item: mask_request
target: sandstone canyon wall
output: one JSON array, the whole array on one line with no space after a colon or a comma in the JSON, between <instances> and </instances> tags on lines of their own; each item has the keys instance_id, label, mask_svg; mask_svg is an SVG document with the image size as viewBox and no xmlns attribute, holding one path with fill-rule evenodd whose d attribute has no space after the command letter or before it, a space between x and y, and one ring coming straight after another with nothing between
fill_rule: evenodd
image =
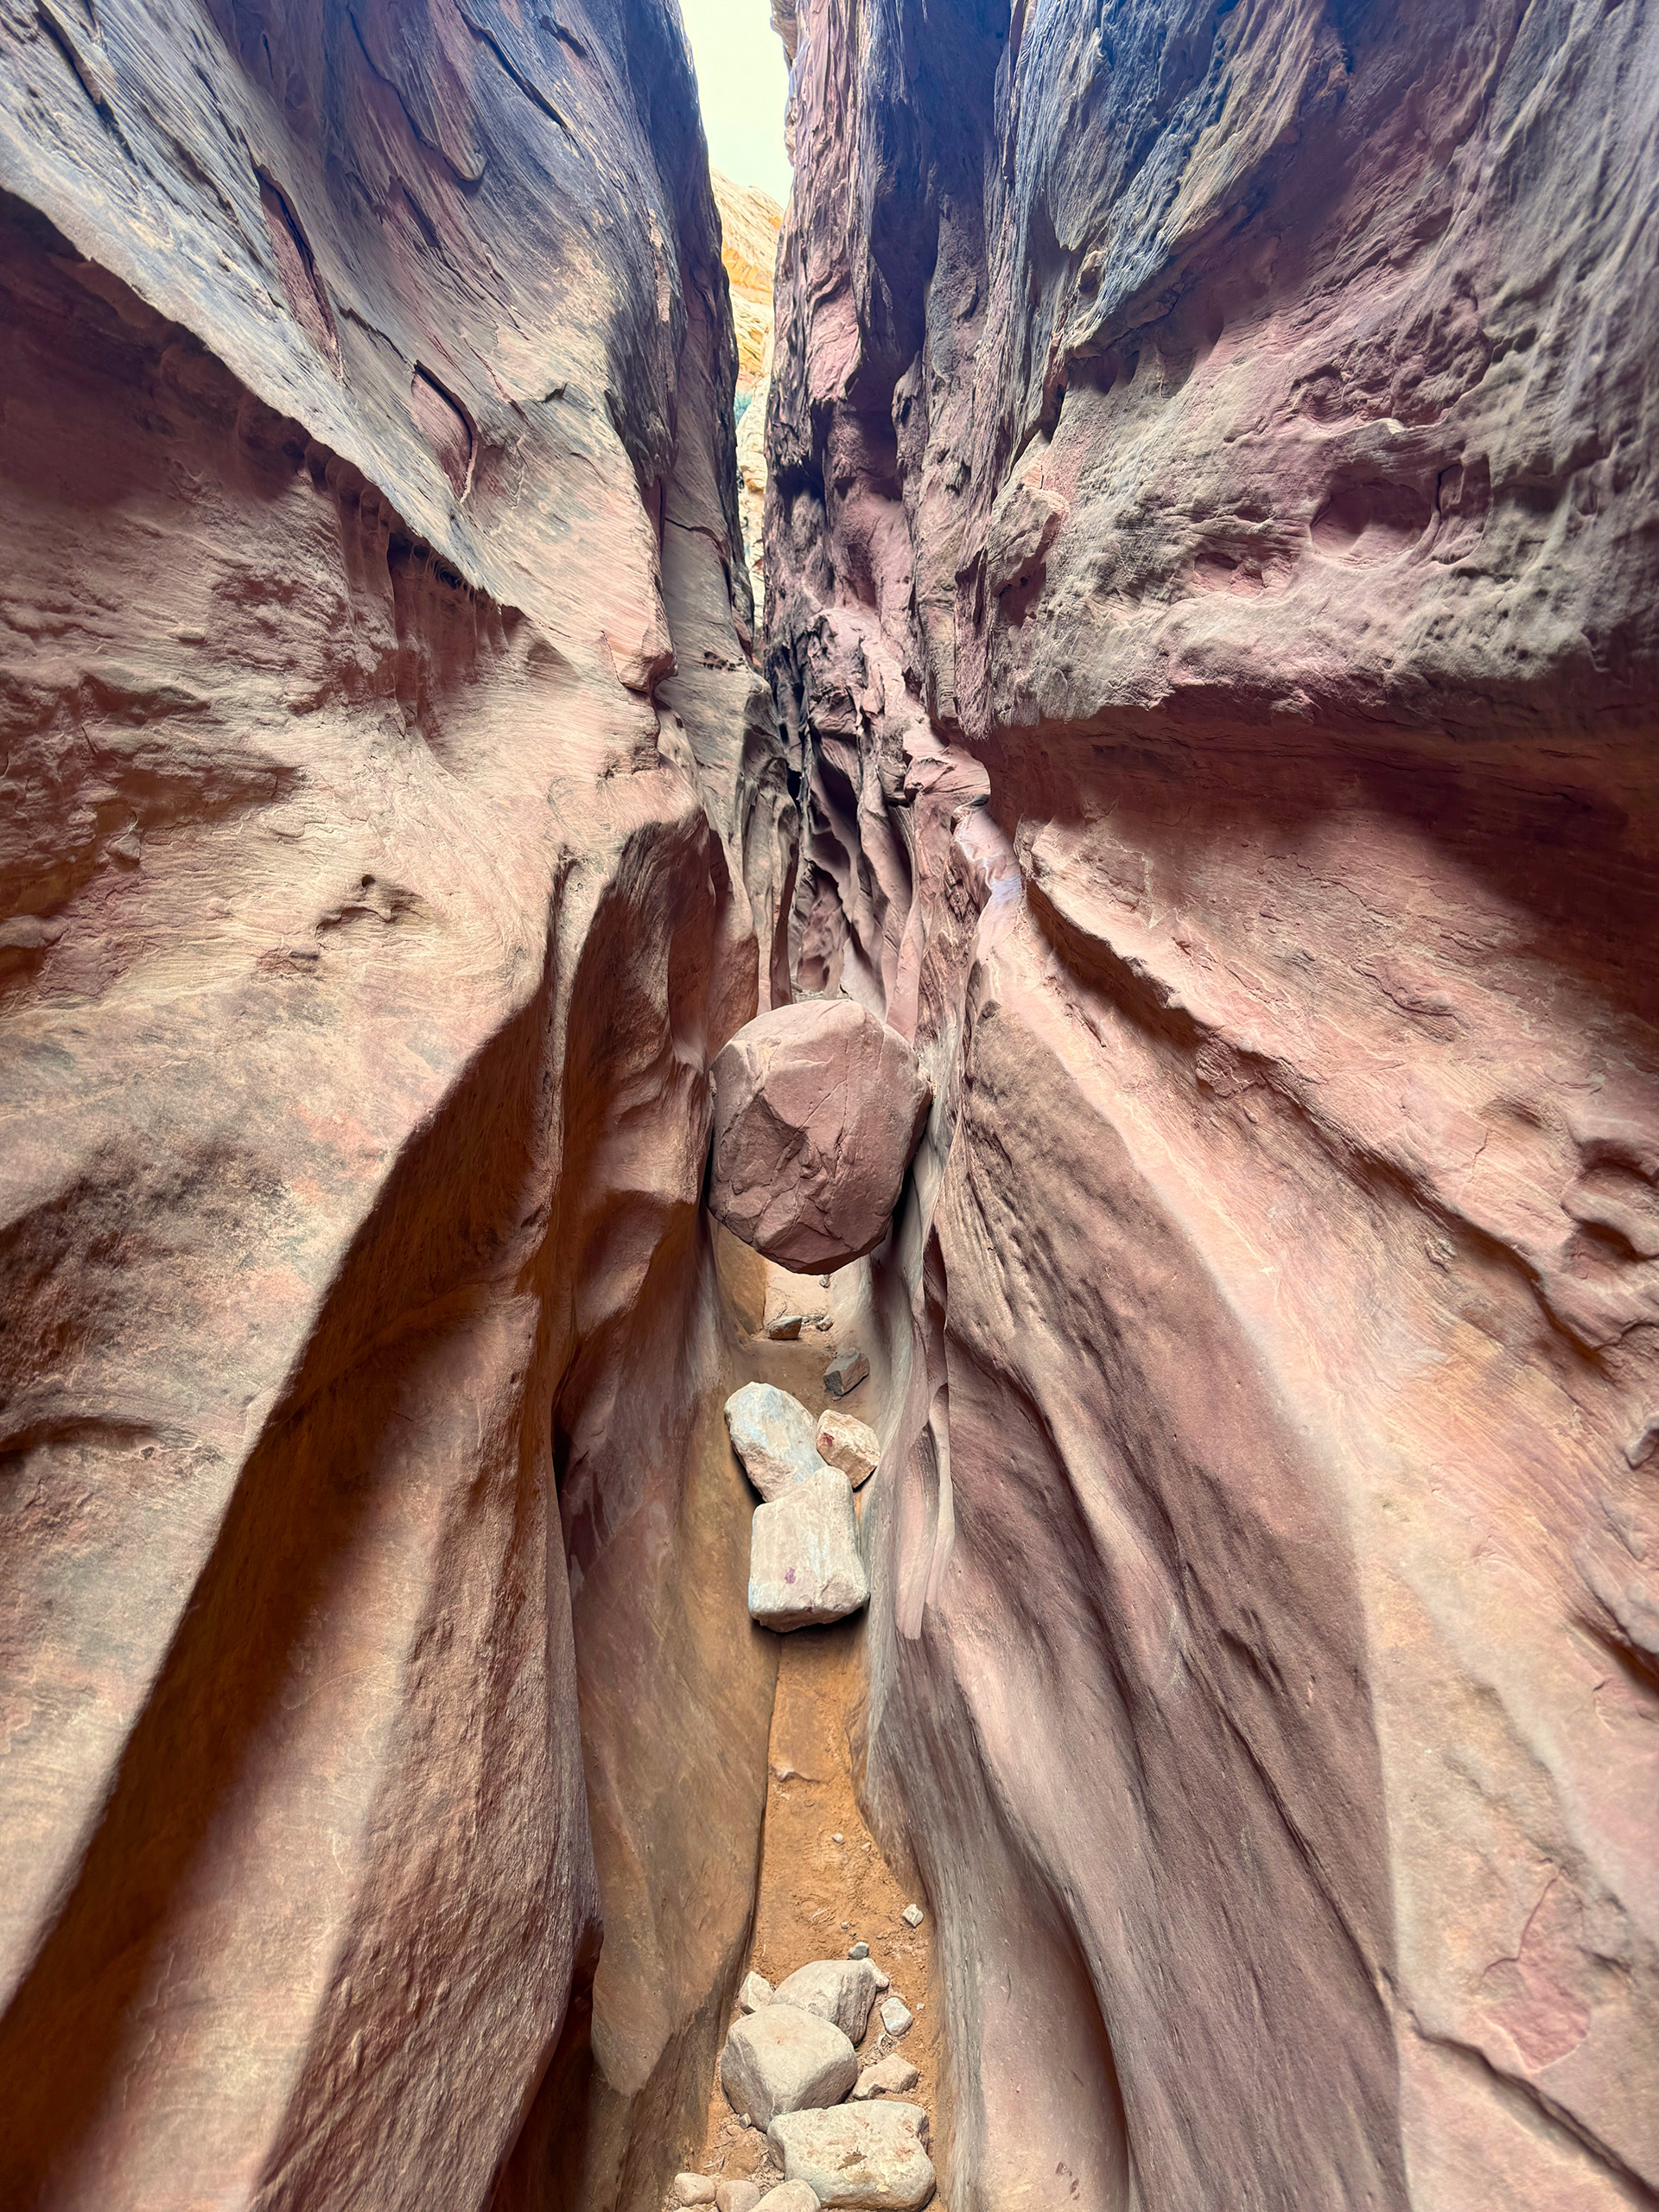
<instances>
[{"instance_id":1,"label":"sandstone canyon wall","mask_svg":"<svg viewBox=\"0 0 1659 2212\"><path fill-rule=\"evenodd\" d=\"M774 1654L743 1619L744 1526L721 1507L723 1288L702 1213L709 1058L781 977L795 826L769 696L754 671L733 470L734 338L695 93L678 22L652 0L7 0L0 13L4 674L0 857L0 1568L4 1579L0 2201L11 2208L432 2207L654 2201L677 2135L696 2129L753 1902Z\"/></svg>"},{"instance_id":2,"label":"sandstone canyon wall","mask_svg":"<svg viewBox=\"0 0 1659 2212\"><path fill-rule=\"evenodd\" d=\"M1656 1784L1659 1233L1654 763L1659 54L1634 0L802 0L777 12L791 52L796 188L780 249L766 527L766 657L804 797L791 958L802 990L849 993L916 1040L936 1103L908 1200L868 1276L863 1337L887 1410L873 1502L868 1806L925 1873L948 2009L942 2191L954 2212L1022 2207L1591 2212L1659 2202Z\"/></svg>"}]
</instances>

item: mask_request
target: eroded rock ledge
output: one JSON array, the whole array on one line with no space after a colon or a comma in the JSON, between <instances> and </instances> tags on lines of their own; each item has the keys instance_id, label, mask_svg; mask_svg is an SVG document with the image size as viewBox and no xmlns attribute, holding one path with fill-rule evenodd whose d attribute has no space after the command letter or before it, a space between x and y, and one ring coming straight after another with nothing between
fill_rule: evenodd
<instances>
[{"instance_id":1,"label":"eroded rock ledge","mask_svg":"<svg viewBox=\"0 0 1659 2212\"><path fill-rule=\"evenodd\" d=\"M1659 1094L1655 1083L1655 336L1652 25L1629 6L1166 7L803 3L787 14L798 181L781 246L766 532L767 661L807 796L791 956L804 988L846 992L913 1038L936 1102L899 1235L875 1259L861 1338L900 1418L872 1505L872 1817L920 1862L938 1908L952 2088L940 2177L950 2205L1615 2207L1658 2188L1654 1882Z\"/></svg>"}]
</instances>

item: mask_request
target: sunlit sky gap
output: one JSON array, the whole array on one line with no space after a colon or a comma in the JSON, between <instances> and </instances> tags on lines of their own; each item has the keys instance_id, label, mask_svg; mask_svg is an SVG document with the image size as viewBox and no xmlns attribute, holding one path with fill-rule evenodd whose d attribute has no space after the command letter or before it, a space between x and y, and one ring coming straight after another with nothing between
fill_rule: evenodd
<instances>
[{"instance_id":1,"label":"sunlit sky gap","mask_svg":"<svg viewBox=\"0 0 1659 2212\"><path fill-rule=\"evenodd\" d=\"M768 0L680 0L681 11L696 64L704 124L713 165L737 183L760 187L781 204L787 200L791 179L784 142L784 114L787 89L787 70L781 43L772 29Z\"/></svg>"}]
</instances>

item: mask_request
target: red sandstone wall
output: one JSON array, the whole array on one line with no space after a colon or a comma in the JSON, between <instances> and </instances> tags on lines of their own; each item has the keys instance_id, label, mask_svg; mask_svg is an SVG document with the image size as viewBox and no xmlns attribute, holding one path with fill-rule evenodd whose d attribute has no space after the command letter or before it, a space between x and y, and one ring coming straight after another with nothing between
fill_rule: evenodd
<instances>
[{"instance_id":1,"label":"red sandstone wall","mask_svg":"<svg viewBox=\"0 0 1659 2212\"><path fill-rule=\"evenodd\" d=\"M656 1529L707 1510L695 1422L719 1375L719 1297L700 1212L710 1055L770 988L794 826L767 696L746 657L750 607L732 486L734 343L687 60L669 16L644 0L530 10L490 0L47 0L0 12L0 485L5 546L0 800L0 1568L5 1588L0 1708L0 2201L105 2212L232 2204L455 2211L488 2201L556 2046L586 2069L565 2111L566 2139L627 2139L641 2085L655 2083L636 2202L702 2113L718 1994L737 1967L750 1906L772 1680L759 1638L712 1651ZM588 2029L599 1914L664 1787L631 1733L639 1701L680 1716L671 1783L720 1789L730 1882L713 1895L668 1880L622 1905ZM547 2145L529 2139L501 2185L513 2202L548 2202ZM741 1619L741 1547L703 1545L701 1567Z\"/></svg>"},{"instance_id":2,"label":"red sandstone wall","mask_svg":"<svg viewBox=\"0 0 1659 2212\"><path fill-rule=\"evenodd\" d=\"M872 1279L868 1333L888 1411L874 1574L871 1803L925 1868L949 1992L950 2106L942 2184L954 2212L1021 2205L1600 2212L1656 2190L1655 1419L1659 1414L1659 1064L1655 1029L1655 38L1642 8L1461 0L1454 6L808 3L794 10L796 190L781 251L766 550L768 663L809 795L791 952L803 986L849 991L917 1039L938 1102L909 1210Z\"/></svg>"}]
</instances>

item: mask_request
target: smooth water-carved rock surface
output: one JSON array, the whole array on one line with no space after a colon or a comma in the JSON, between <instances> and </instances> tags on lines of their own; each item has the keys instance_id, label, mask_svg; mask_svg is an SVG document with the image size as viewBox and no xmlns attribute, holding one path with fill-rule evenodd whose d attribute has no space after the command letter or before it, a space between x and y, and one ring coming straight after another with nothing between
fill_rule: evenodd
<instances>
[{"instance_id":1,"label":"smooth water-carved rock surface","mask_svg":"<svg viewBox=\"0 0 1659 2212\"><path fill-rule=\"evenodd\" d=\"M912 1039L939 1100L856 1337L871 1358L888 1448L863 1524L872 1576L869 1786L876 1824L915 1854L938 1916L956 2095L939 2154L951 2212L1020 2203L1611 2212L1659 2189L1653 1415L1659 1401L1659 1052L1656 1049L1656 340L1653 17L1595 0L1236 8L798 3L788 13L797 187L781 245L767 514L768 668L799 757L805 814L791 947L800 988L847 993Z\"/></svg>"},{"instance_id":2,"label":"smooth water-carved rock surface","mask_svg":"<svg viewBox=\"0 0 1659 2212\"><path fill-rule=\"evenodd\" d=\"M743 1615L747 1527L720 1427L721 1301L699 1201L709 1130L706 1062L771 988L795 823L768 698L745 656L751 613L732 490L733 345L692 82L677 23L657 0L533 11L489 1L108 1L0 10L5 664L0 779L0 1566L7 1592L0 1775L0 2201L64 2208L502 2207L658 2201L686 2113L700 2116L751 1910L773 1662Z\"/></svg>"}]
</instances>

